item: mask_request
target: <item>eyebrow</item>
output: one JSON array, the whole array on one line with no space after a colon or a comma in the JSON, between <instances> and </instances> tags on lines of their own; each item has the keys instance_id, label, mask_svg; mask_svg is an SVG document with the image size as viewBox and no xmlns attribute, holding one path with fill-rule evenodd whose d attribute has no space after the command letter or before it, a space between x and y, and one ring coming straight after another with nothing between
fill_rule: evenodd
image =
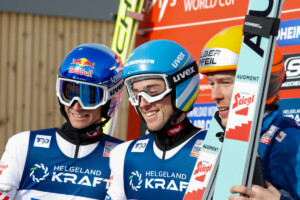
<instances>
[{"instance_id":1,"label":"eyebrow","mask_svg":"<svg viewBox=\"0 0 300 200\"><path fill-rule=\"evenodd\" d=\"M216 78L217 81L232 80L236 79L234 78L236 77L227 76L225 77ZM212 80L207 77L207 80L210 82L214 82Z\"/></svg>"},{"instance_id":2,"label":"eyebrow","mask_svg":"<svg viewBox=\"0 0 300 200\"><path fill-rule=\"evenodd\" d=\"M152 83L154 84L147 85L144 87L143 88L141 91L143 91L143 90L151 88L157 86L161 86L162 88L163 85L156 83ZM136 88L132 88L133 91L138 91L138 89Z\"/></svg>"}]
</instances>

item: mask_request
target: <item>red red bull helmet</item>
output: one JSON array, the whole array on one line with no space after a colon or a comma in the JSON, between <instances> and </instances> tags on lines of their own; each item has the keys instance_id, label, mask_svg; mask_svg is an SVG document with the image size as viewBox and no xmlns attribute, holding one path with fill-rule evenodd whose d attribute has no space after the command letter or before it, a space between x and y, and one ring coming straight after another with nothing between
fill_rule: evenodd
<instances>
[{"instance_id":1,"label":"red red bull helmet","mask_svg":"<svg viewBox=\"0 0 300 200\"><path fill-rule=\"evenodd\" d=\"M76 101L78 101L82 108L88 110L96 109L100 106L103 106L101 110L102 117L111 118L119 107L124 87L124 84L122 79L123 65L120 58L111 50L107 47L100 44L92 43L88 43L79 46L75 48L66 56L61 65L58 74L56 86L56 91L59 101L62 105L71 106Z\"/></svg>"},{"instance_id":2,"label":"red red bull helmet","mask_svg":"<svg viewBox=\"0 0 300 200\"><path fill-rule=\"evenodd\" d=\"M237 70L238 57L240 52L242 41L243 34L242 30L243 26L238 26L230 27L221 31L212 37L203 48L199 61L199 72L205 74L213 72L232 70ZM281 53L277 44L276 43L272 65L271 74L267 97L266 104L271 104L275 99L285 78L284 58Z\"/></svg>"}]
</instances>

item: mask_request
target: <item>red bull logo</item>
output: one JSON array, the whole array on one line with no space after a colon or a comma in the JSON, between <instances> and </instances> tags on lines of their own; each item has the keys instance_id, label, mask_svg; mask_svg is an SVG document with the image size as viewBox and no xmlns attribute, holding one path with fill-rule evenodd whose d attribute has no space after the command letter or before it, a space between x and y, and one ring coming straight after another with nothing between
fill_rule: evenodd
<instances>
[{"instance_id":1,"label":"red bull logo","mask_svg":"<svg viewBox=\"0 0 300 200\"><path fill-rule=\"evenodd\" d=\"M76 64L82 67L91 67L93 70L94 68L95 63L90 62L90 61L85 58L79 58L81 59L77 59L75 60L74 58L71 64Z\"/></svg>"},{"instance_id":2,"label":"red bull logo","mask_svg":"<svg viewBox=\"0 0 300 200\"><path fill-rule=\"evenodd\" d=\"M93 71L93 70L89 69L91 70L86 70L85 67L89 67L93 69L94 69L94 65L96 64L91 62L85 58L81 58L79 59L73 59L72 63L70 64L75 64L80 66L78 67L74 67L70 66L68 72L71 73L82 75L90 77L92 77Z\"/></svg>"}]
</instances>

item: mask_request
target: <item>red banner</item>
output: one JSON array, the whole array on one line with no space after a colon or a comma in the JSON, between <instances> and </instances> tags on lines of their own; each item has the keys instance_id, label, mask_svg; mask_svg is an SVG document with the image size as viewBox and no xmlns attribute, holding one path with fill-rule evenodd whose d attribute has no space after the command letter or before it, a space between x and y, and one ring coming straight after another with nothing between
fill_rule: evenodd
<instances>
[{"instance_id":1,"label":"red banner","mask_svg":"<svg viewBox=\"0 0 300 200\"><path fill-rule=\"evenodd\" d=\"M197 62L203 47L212 36L221 30L230 26L243 24L245 16L247 11L248 1L233 0L150 0L145 0L144 5L144 21L139 23L138 32L136 40L136 46L148 41L158 39L167 39L177 42L182 45L191 52ZM300 73L300 58L298 59L300 51L300 7L299 0L290 0L285 2L281 18L281 24L277 41L281 51L284 55L295 54L295 57L291 58L288 66L287 73L293 75L289 78L295 81L295 74ZM200 82L200 93L196 102L197 104L214 102L210 98L211 91L205 76L201 75ZM284 89L279 93L281 98L300 98L300 76L298 86L298 82L293 81L288 85L289 89ZM290 88L291 84L294 87Z\"/></svg>"}]
</instances>

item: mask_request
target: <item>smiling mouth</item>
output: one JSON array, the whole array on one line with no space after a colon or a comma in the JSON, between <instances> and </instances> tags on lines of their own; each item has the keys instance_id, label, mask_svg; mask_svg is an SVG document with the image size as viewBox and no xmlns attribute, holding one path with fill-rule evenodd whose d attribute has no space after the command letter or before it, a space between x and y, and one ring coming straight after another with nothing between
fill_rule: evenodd
<instances>
[{"instance_id":1,"label":"smiling mouth","mask_svg":"<svg viewBox=\"0 0 300 200\"><path fill-rule=\"evenodd\" d=\"M144 114L148 117L150 117L156 114L158 112L154 111L152 112L148 112Z\"/></svg>"},{"instance_id":2,"label":"smiling mouth","mask_svg":"<svg viewBox=\"0 0 300 200\"><path fill-rule=\"evenodd\" d=\"M73 116L77 118L83 118L87 116L86 114L78 114L72 113Z\"/></svg>"},{"instance_id":3,"label":"smiling mouth","mask_svg":"<svg viewBox=\"0 0 300 200\"><path fill-rule=\"evenodd\" d=\"M219 111L225 111L229 109L227 108L222 107L224 108L219 108Z\"/></svg>"}]
</instances>

